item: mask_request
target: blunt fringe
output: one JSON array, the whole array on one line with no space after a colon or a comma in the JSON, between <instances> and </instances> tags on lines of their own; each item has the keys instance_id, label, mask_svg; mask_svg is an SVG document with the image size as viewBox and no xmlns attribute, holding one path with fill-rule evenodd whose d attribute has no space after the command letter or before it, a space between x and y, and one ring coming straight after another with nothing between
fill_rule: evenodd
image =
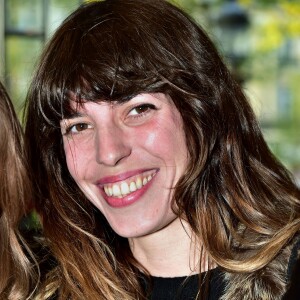
<instances>
[{"instance_id":1,"label":"blunt fringe","mask_svg":"<svg viewBox=\"0 0 300 300\"><path fill-rule=\"evenodd\" d=\"M243 92L223 63L215 47L201 28L186 14L166 1L156 0L107 0L83 5L67 18L49 42L42 55L27 97L26 134L32 169L39 195L36 200L37 209L42 217L44 233L48 240L51 251L57 260L57 265L49 274L43 291L44 295L51 295L58 289L59 299L145 299L140 276L140 267L131 254L127 240L115 235L102 216L89 202L74 182L67 169L63 148L59 122L71 112L70 101L77 101L79 106L85 101L127 101L141 92L151 93L162 92L171 97L183 119L190 159L187 169L175 188L174 209L179 217L187 220L211 257L220 267L229 272L249 272L262 269L271 261L300 229L300 193L289 173L275 158L267 147L253 112Z\"/></svg>"}]
</instances>

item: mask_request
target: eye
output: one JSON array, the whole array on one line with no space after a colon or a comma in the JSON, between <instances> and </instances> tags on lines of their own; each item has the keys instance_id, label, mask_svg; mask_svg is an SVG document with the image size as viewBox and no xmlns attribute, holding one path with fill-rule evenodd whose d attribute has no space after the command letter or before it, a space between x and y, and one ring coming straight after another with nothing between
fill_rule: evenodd
<instances>
[{"instance_id":1,"label":"eye","mask_svg":"<svg viewBox=\"0 0 300 300\"><path fill-rule=\"evenodd\" d=\"M130 110L128 115L130 116L137 117L145 114L151 110L155 110L156 109L155 105L151 104L142 104L135 107Z\"/></svg>"},{"instance_id":2,"label":"eye","mask_svg":"<svg viewBox=\"0 0 300 300\"><path fill-rule=\"evenodd\" d=\"M78 124L74 124L67 127L65 133L66 135L71 134L77 134L85 130L92 128L92 126L86 123L76 123Z\"/></svg>"}]
</instances>

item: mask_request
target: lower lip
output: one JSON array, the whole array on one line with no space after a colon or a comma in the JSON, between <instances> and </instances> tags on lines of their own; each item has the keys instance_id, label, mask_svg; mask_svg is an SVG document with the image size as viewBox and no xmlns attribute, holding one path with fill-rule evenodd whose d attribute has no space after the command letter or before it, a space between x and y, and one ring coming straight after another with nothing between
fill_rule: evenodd
<instances>
[{"instance_id":1,"label":"lower lip","mask_svg":"<svg viewBox=\"0 0 300 300\"><path fill-rule=\"evenodd\" d=\"M128 206L133 204L139 201L139 200L146 192L150 187L155 179L156 175L155 173L155 176L145 185L142 188L135 191L121 198L108 196L104 191L103 188L99 188L105 200L109 205L110 206L116 208L120 208Z\"/></svg>"}]
</instances>

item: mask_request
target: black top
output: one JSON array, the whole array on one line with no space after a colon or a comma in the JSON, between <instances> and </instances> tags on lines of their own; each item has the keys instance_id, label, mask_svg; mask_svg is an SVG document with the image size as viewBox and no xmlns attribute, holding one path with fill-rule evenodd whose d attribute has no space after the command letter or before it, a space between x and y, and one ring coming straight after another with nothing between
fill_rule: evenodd
<instances>
[{"instance_id":1,"label":"black top","mask_svg":"<svg viewBox=\"0 0 300 300\"><path fill-rule=\"evenodd\" d=\"M176 277L172 278L152 277L153 290L151 295L150 300L195 300L198 292L199 286L199 275L193 275L188 277ZM202 273L203 277L201 278L205 278L209 276L208 281L209 279L209 296L207 300L219 300L224 290L224 282L220 269L216 268L206 273Z\"/></svg>"},{"instance_id":2,"label":"black top","mask_svg":"<svg viewBox=\"0 0 300 300\"><path fill-rule=\"evenodd\" d=\"M149 300L195 300L199 289L199 275L194 275L189 277L176 277L172 278L152 277L152 291ZM298 254L300 250L300 239L298 239L292 250L288 265L287 276L287 291L281 300L300 300L300 259L298 259ZM209 279L209 291L207 300L219 300L225 291L225 282L223 278L222 273L219 267L205 273L202 273L203 277Z\"/></svg>"},{"instance_id":3,"label":"black top","mask_svg":"<svg viewBox=\"0 0 300 300\"><path fill-rule=\"evenodd\" d=\"M283 298L283 300L299 300L300 298L300 259L298 259L298 253L300 250L300 237L292 250L291 257L288 265L288 269L287 280L289 283L288 287L287 292Z\"/></svg>"}]
</instances>

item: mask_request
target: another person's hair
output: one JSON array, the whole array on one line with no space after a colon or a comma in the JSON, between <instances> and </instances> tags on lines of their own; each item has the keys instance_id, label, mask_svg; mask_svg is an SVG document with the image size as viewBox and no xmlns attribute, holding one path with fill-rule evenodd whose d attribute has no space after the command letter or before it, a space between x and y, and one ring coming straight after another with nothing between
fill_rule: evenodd
<instances>
[{"instance_id":1,"label":"another person's hair","mask_svg":"<svg viewBox=\"0 0 300 300\"><path fill-rule=\"evenodd\" d=\"M28 211L31 192L31 185L28 178L27 167L27 161L25 155L23 141L23 132L8 95L3 85L0 82L0 299L16 300L30 299L32 288L36 279L33 268L32 259L30 260L30 251L19 230L19 224L22 218Z\"/></svg>"},{"instance_id":2,"label":"another person's hair","mask_svg":"<svg viewBox=\"0 0 300 300\"><path fill-rule=\"evenodd\" d=\"M31 164L40 196L36 201L37 208L42 217L45 236L49 239L49 247L59 263L48 277L48 292L59 288L60 299L144 299L139 276L141 268L132 255L127 240L114 234L102 216L85 197L70 175L66 164L59 121L71 113L70 98L81 103L88 101L125 101L142 92L161 92L170 96L182 116L189 153L188 168L176 186L174 197L174 208L178 216L187 220L215 262L229 272L252 272L262 269L275 257L299 229L300 208L299 203L300 194L285 168L275 159L265 143L260 128L244 94L223 63L213 44L201 28L186 14L166 1L156 0L110 0L83 5L65 20L48 44L42 56L28 95L26 134L31 155Z\"/></svg>"}]
</instances>

